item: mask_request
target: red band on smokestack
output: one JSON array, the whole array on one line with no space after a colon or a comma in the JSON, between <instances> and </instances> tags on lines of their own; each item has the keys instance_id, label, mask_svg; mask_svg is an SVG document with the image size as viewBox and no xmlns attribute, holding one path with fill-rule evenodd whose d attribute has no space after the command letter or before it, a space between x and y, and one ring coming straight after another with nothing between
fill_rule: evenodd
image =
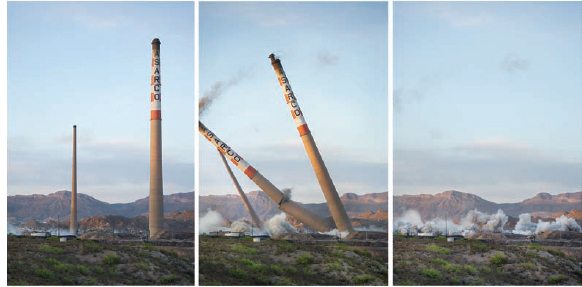
<instances>
[{"instance_id":1,"label":"red band on smokestack","mask_svg":"<svg viewBox=\"0 0 582 287\"><path fill-rule=\"evenodd\" d=\"M152 110L151 113L151 119L154 120L161 120L161 111L159 110Z\"/></svg>"},{"instance_id":2,"label":"red band on smokestack","mask_svg":"<svg viewBox=\"0 0 582 287\"><path fill-rule=\"evenodd\" d=\"M245 175L246 175L251 179L255 174L257 172L256 169L251 166L250 166L244 171Z\"/></svg>"},{"instance_id":3,"label":"red band on smokestack","mask_svg":"<svg viewBox=\"0 0 582 287\"><path fill-rule=\"evenodd\" d=\"M305 125L302 125L297 128L299 132L300 136L302 136L310 132L309 128L308 128L307 124L303 124Z\"/></svg>"}]
</instances>

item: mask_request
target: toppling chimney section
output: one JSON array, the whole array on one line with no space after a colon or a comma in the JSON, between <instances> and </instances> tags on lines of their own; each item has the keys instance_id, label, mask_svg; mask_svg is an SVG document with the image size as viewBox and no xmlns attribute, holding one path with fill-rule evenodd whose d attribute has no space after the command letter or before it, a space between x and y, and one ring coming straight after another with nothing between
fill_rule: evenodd
<instances>
[{"instance_id":1,"label":"toppling chimney section","mask_svg":"<svg viewBox=\"0 0 582 287\"><path fill-rule=\"evenodd\" d=\"M71 204L70 227L70 232L72 235L76 235L78 230L77 203L77 177L76 154L76 125L73 125L73 147L72 170L72 176L71 199Z\"/></svg>"},{"instance_id":2,"label":"toppling chimney section","mask_svg":"<svg viewBox=\"0 0 582 287\"><path fill-rule=\"evenodd\" d=\"M323 160L309 129L287 78L281 64L280 60L275 58L274 54L269 55L272 65L278 78L279 83L283 91L287 103L293 118L314 171L335 223L339 231L346 231L350 232L354 231L349 218L346 212L338 194Z\"/></svg>"},{"instance_id":3,"label":"toppling chimney section","mask_svg":"<svg viewBox=\"0 0 582 287\"><path fill-rule=\"evenodd\" d=\"M151 108L150 131L150 182L149 205L149 225L150 239L163 229L163 188L162 165L162 152L161 129L161 85L160 62L160 40L156 37L152 42L151 93Z\"/></svg>"},{"instance_id":4,"label":"toppling chimney section","mask_svg":"<svg viewBox=\"0 0 582 287\"><path fill-rule=\"evenodd\" d=\"M244 205L251 217L253 222L252 221L253 226L258 227L256 228L262 229L262 223L261 221L255 212L253 208L245 194L227 162L225 157L219 149L218 152L223 162L228 173L236 188L238 193L242 200Z\"/></svg>"},{"instance_id":5,"label":"toppling chimney section","mask_svg":"<svg viewBox=\"0 0 582 287\"><path fill-rule=\"evenodd\" d=\"M323 218L308 210L301 205L289 199L285 198L284 194L268 180L249 164L223 141L219 139L216 135L200 122L199 123L199 132L210 142L236 166L272 199L276 203L279 205L279 209L284 212L291 215L311 227L321 232L329 231L331 228Z\"/></svg>"}]
</instances>

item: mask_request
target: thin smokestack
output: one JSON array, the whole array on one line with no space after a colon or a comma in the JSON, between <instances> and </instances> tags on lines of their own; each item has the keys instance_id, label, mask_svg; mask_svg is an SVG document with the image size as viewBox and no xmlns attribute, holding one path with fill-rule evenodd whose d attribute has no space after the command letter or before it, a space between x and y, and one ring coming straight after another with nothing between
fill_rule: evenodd
<instances>
[{"instance_id":1,"label":"thin smokestack","mask_svg":"<svg viewBox=\"0 0 582 287\"><path fill-rule=\"evenodd\" d=\"M161 115L161 84L160 61L160 40L156 37L152 42L151 94L151 108L150 131L150 182L149 205L149 226L150 238L154 237L163 227L163 189L162 166Z\"/></svg>"},{"instance_id":2,"label":"thin smokestack","mask_svg":"<svg viewBox=\"0 0 582 287\"><path fill-rule=\"evenodd\" d=\"M77 177L76 154L76 125L73 125L73 150L72 167L72 171L71 204L70 227L70 234L76 235L78 230L77 211Z\"/></svg>"},{"instance_id":3,"label":"thin smokestack","mask_svg":"<svg viewBox=\"0 0 582 287\"><path fill-rule=\"evenodd\" d=\"M224 142L221 140L203 124L199 121L199 132L223 154L276 203L279 205L279 209L292 216L298 219L307 225L319 231L324 232L329 231L331 228L327 222L317 215L303 207L303 206L293 201L286 199L283 193L246 161Z\"/></svg>"},{"instance_id":4,"label":"thin smokestack","mask_svg":"<svg viewBox=\"0 0 582 287\"><path fill-rule=\"evenodd\" d=\"M313 138L299 106L281 64L280 60L275 58L274 54L270 54L269 57L277 75L279 83L283 91L287 103L310 161L333 218L339 231L354 231L349 218L346 212L323 160Z\"/></svg>"},{"instance_id":5,"label":"thin smokestack","mask_svg":"<svg viewBox=\"0 0 582 287\"><path fill-rule=\"evenodd\" d=\"M260 229L262 229L262 223L257 215L245 194L227 162L225 156L218 150L219 156L220 154L221 159L224 164L227 171L236 188L238 193L242 200L244 205L252 219L253 222L252 222L254 226Z\"/></svg>"}]
</instances>

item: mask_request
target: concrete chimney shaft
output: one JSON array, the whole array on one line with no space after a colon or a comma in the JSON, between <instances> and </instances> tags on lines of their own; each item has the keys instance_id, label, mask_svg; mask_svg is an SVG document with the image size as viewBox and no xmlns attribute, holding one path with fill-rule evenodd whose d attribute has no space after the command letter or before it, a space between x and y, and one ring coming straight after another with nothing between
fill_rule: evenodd
<instances>
[{"instance_id":1,"label":"concrete chimney shaft","mask_svg":"<svg viewBox=\"0 0 582 287\"><path fill-rule=\"evenodd\" d=\"M321 232L325 232L332 229L326 221L314 213L309 211L301 205L284 197L283 193L267 179L262 175L231 148L226 143L221 140L203 124L199 121L199 132L223 154L248 177L276 203L279 205L279 209L288 214L300 220L307 225Z\"/></svg>"},{"instance_id":2,"label":"concrete chimney shaft","mask_svg":"<svg viewBox=\"0 0 582 287\"><path fill-rule=\"evenodd\" d=\"M77 177L76 154L76 124L73 127L73 146L72 169L72 176L71 199L71 204L70 227L70 232L72 235L76 235L78 230L77 203Z\"/></svg>"},{"instance_id":3,"label":"concrete chimney shaft","mask_svg":"<svg viewBox=\"0 0 582 287\"><path fill-rule=\"evenodd\" d=\"M299 106L281 64L280 60L275 58L274 54L269 55L272 65L278 78L279 83L282 89L293 119L295 123L312 166L333 218L339 231L354 231L350 221L327 169L304 118L302 111Z\"/></svg>"},{"instance_id":4,"label":"concrete chimney shaft","mask_svg":"<svg viewBox=\"0 0 582 287\"><path fill-rule=\"evenodd\" d=\"M160 42L158 38L154 38L152 42L151 89L151 108L150 131L150 182L149 205L149 226L150 238L163 229L163 187L162 166L161 113L161 84L160 61Z\"/></svg>"},{"instance_id":5,"label":"concrete chimney shaft","mask_svg":"<svg viewBox=\"0 0 582 287\"><path fill-rule=\"evenodd\" d=\"M227 162L225 157L219 149L218 152L225 167L228 173L236 188L238 193L242 200L244 205L252 219L253 226L258 227L256 228L262 229L262 223L261 221L255 212L253 208L245 194Z\"/></svg>"}]
</instances>

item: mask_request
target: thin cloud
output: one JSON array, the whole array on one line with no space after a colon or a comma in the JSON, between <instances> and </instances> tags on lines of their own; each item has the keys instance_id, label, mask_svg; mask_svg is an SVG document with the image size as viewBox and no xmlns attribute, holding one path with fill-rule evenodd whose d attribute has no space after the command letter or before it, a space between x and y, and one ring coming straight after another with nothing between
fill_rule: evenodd
<instances>
[{"instance_id":1,"label":"thin cloud","mask_svg":"<svg viewBox=\"0 0 582 287\"><path fill-rule=\"evenodd\" d=\"M325 66L333 66L337 64L339 59L340 58L336 55L332 54L328 51L320 51L317 55L317 60L320 65Z\"/></svg>"},{"instance_id":2,"label":"thin cloud","mask_svg":"<svg viewBox=\"0 0 582 287\"><path fill-rule=\"evenodd\" d=\"M502 69L503 69L508 72L513 73L519 71L526 70L529 68L530 64L528 60L526 59L521 58L514 54L509 54L502 60L501 65Z\"/></svg>"},{"instance_id":3,"label":"thin cloud","mask_svg":"<svg viewBox=\"0 0 582 287\"><path fill-rule=\"evenodd\" d=\"M480 11L476 12L468 9L460 9L441 3L436 4L432 5L428 8L429 13L436 15L439 18L448 22L452 25L460 28L481 26L494 21L494 17L490 14L484 11Z\"/></svg>"}]
</instances>

